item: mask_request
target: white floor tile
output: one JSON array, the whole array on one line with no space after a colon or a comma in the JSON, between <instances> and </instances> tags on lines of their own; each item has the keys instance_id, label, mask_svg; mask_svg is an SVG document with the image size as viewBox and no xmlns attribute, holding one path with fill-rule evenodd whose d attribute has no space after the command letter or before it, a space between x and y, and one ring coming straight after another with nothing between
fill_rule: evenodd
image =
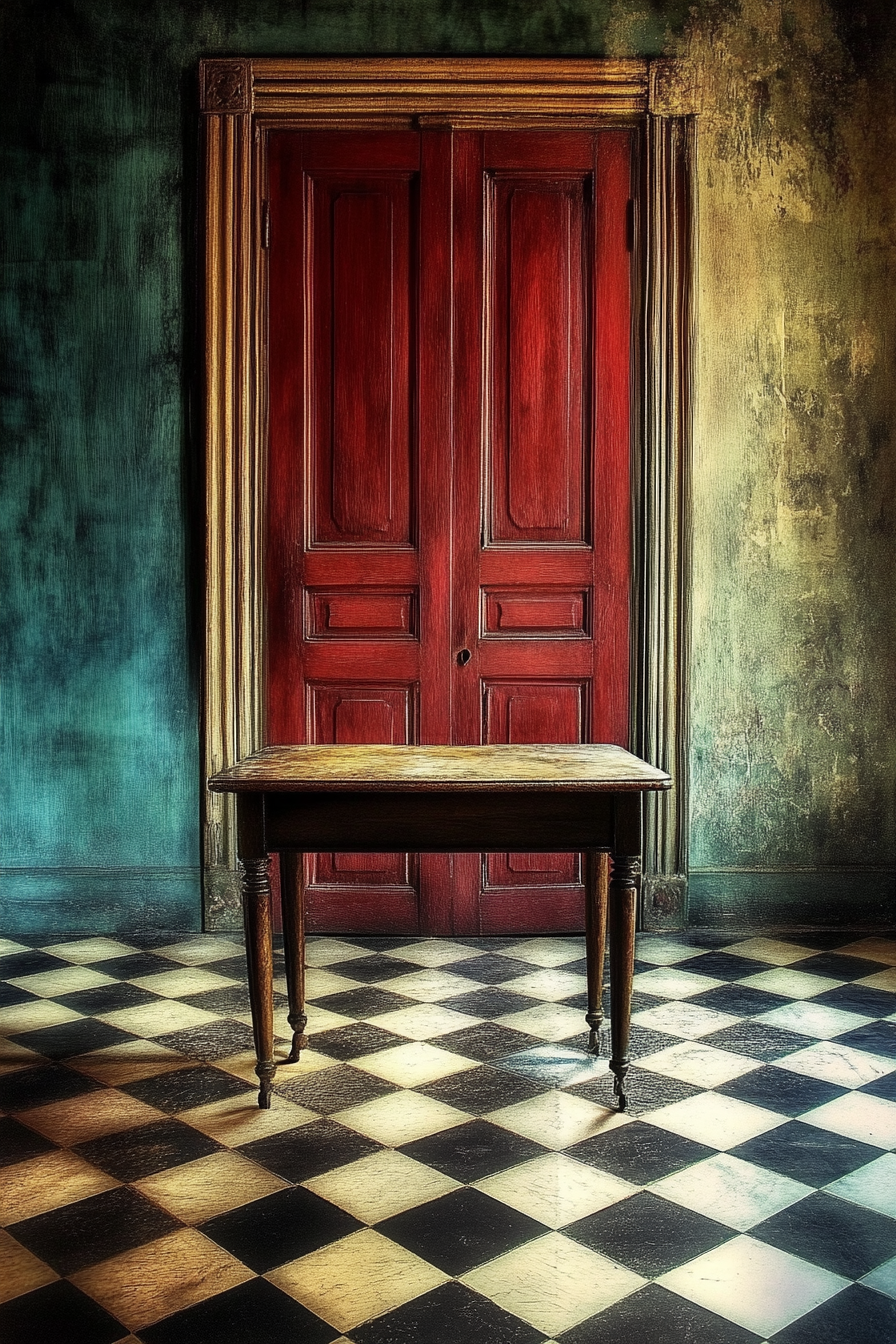
<instances>
[{"instance_id":1,"label":"white floor tile","mask_svg":"<svg viewBox=\"0 0 896 1344\"><path fill-rule=\"evenodd\" d=\"M824 1302L849 1284L849 1280L746 1236L740 1236L657 1279L663 1286L761 1336L772 1335Z\"/></svg>"},{"instance_id":2,"label":"white floor tile","mask_svg":"<svg viewBox=\"0 0 896 1344\"><path fill-rule=\"evenodd\" d=\"M626 1180L575 1161L558 1153L552 1153L473 1183L478 1189L556 1230L636 1193L638 1187Z\"/></svg>"},{"instance_id":3,"label":"white floor tile","mask_svg":"<svg viewBox=\"0 0 896 1344\"><path fill-rule=\"evenodd\" d=\"M415 966L436 967L448 965L455 961L467 960L485 954L478 949L454 942L449 939L441 939L435 938L391 949L384 954L398 961L411 963Z\"/></svg>"},{"instance_id":4,"label":"white floor tile","mask_svg":"<svg viewBox=\"0 0 896 1344\"><path fill-rule=\"evenodd\" d=\"M865 1093L852 1091L845 1094L819 1107L805 1113L800 1117L801 1121L885 1149L896 1149L896 1103L872 1096Z\"/></svg>"},{"instance_id":5,"label":"white floor tile","mask_svg":"<svg viewBox=\"0 0 896 1344\"><path fill-rule=\"evenodd\" d=\"M671 967L658 967L650 971L637 974L633 977L633 987L635 991L642 991L652 995L672 999L684 999L707 990L718 987L725 982L709 976L699 975Z\"/></svg>"},{"instance_id":6,"label":"white floor tile","mask_svg":"<svg viewBox=\"0 0 896 1344\"><path fill-rule=\"evenodd\" d=\"M724 950L729 953L777 966L786 966L815 954L817 949L764 937L755 937L739 942L734 942Z\"/></svg>"},{"instance_id":7,"label":"white floor tile","mask_svg":"<svg viewBox=\"0 0 896 1344\"><path fill-rule=\"evenodd\" d=\"M812 1187L725 1153L721 1153L661 1179L650 1187L653 1192L742 1232L812 1193Z\"/></svg>"},{"instance_id":8,"label":"white floor tile","mask_svg":"<svg viewBox=\"0 0 896 1344\"><path fill-rule=\"evenodd\" d=\"M819 1042L774 1062L776 1066L806 1076L823 1080L842 1087L858 1088L896 1070L896 1059L880 1057L834 1040Z\"/></svg>"},{"instance_id":9,"label":"white floor tile","mask_svg":"<svg viewBox=\"0 0 896 1344\"><path fill-rule=\"evenodd\" d=\"M518 942L503 950L506 956L546 968L558 966L581 959L585 956L584 940L571 938L567 939L545 937Z\"/></svg>"},{"instance_id":10,"label":"white floor tile","mask_svg":"<svg viewBox=\"0 0 896 1344\"><path fill-rule=\"evenodd\" d=\"M888 1153L879 1158L833 1182L824 1188L827 1192L896 1219L896 1154Z\"/></svg>"},{"instance_id":11,"label":"white floor tile","mask_svg":"<svg viewBox=\"0 0 896 1344\"><path fill-rule=\"evenodd\" d=\"M530 1138L548 1148L560 1150L585 1139L601 1134L630 1121L629 1114L595 1104L583 1098L560 1091L552 1091L528 1100L489 1113L487 1119L525 1137Z\"/></svg>"},{"instance_id":12,"label":"white floor tile","mask_svg":"<svg viewBox=\"0 0 896 1344\"><path fill-rule=\"evenodd\" d=\"M715 1048L698 1041L681 1041L658 1052L637 1060L638 1067L656 1073L661 1074L702 1087L711 1088L718 1086L757 1068L757 1063L755 1059Z\"/></svg>"},{"instance_id":13,"label":"white floor tile","mask_svg":"<svg viewBox=\"0 0 896 1344\"><path fill-rule=\"evenodd\" d=\"M896 1257L879 1266L862 1278L859 1282L866 1286L884 1294L889 1297L896 1299Z\"/></svg>"},{"instance_id":14,"label":"white floor tile","mask_svg":"<svg viewBox=\"0 0 896 1344\"><path fill-rule=\"evenodd\" d=\"M809 1000L800 1000L777 1008L756 1017L754 1021L791 1031L828 1040L873 1020L855 1013L832 1008Z\"/></svg>"},{"instance_id":15,"label":"white floor tile","mask_svg":"<svg viewBox=\"0 0 896 1344\"><path fill-rule=\"evenodd\" d=\"M745 977L740 983L750 987L796 999L809 999L827 990L838 988L844 981L787 968L776 968Z\"/></svg>"},{"instance_id":16,"label":"white floor tile","mask_svg":"<svg viewBox=\"0 0 896 1344\"><path fill-rule=\"evenodd\" d=\"M558 1334L606 1308L644 1285L643 1277L553 1231L547 1236L528 1243L464 1275L461 1281L543 1332Z\"/></svg>"},{"instance_id":17,"label":"white floor tile","mask_svg":"<svg viewBox=\"0 0 896 1344\"><path fill-rule=\"evenodd\" d=\"M650 1112L649 1123L720 1150L726 1150L783 1124L788 1117L717 1093L704 1093Z\"/></svg>"},{"instance_id":18,"label":"white floor tile","mask_svg":"<svg viewBox=\"0 0 896 1344\"><path fill-rule=\"evenodd\" d=\"M635 955L637 960L659 966L673 965L679 962L703 955L709 950L687 945L665 937L640 936L636 940L636 951Z\"/></svg>"},{"instance_id":19,"label":"white floor tile","mask_svg":"<svg viewBox=\"0 0 896 1344\"><path fill-rule=\"evenodd\" d=\"M641 1026L665 1032L691 1040L695 1040L712 1032L722 1030L737 1023L740 1019L732 1015L703 1007L685 1000L673 1000L662 1005L633 1014L632 1022Z\"/></svg>"}]
</instances>

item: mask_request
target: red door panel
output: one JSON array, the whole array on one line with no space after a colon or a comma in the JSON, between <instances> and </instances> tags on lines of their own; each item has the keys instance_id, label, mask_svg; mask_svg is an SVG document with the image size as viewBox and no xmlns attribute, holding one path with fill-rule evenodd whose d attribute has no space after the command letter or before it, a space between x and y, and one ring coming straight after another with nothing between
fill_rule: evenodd
<instances>
[{"instance_id":1,"label":"red door panel","mask_svg":"<svg viewBox=\"0 0 896 1344\"><path fill-rule=\"evenodd\" d=\"M513 174L509 176L490 175L486 227L490 243L490 304L485 353L492 372L486 429L491 498L487 521L491 543L533 541L585 541L586 437L582 409L590 381L584 326L586 268L584 215L587 180Z\"/></svg>"},{"instance_id":2,"label":"red door panel","mask_svg":"<svg viewBox=\"0 0 896 1344\"><path fill-rule=\"evenodd\" d=\"M269 258L268 742L507 742L627 740L629 659L631 306L626 213L632 189L633 132L454 131L271 132L268 159L271 247ZM309 861L309 921L314 929L470 933L583 927L579 857L570 854L488 855L318 855Z\"/></svg>"},{"instance_id":3,"label":"red door panel","mask_svg":"<svg viewBox=\"0 0 896 1344\"><path fill-rule=\"evenodd\" d=\"M632 138L628 132L558 134L496 133L457 136L459 233L456 267L464 278L462 297L478 275L482 300L475 311L464 296L455 301L455 323L459 329L455 517L455 640L474 654L466 666L455 668L455 727L463 741L525 742L628 741L630 565L630 413L631 307L626 212L632 189ZM474 910L481 931L582 929L583 901L579 855L490 855L476 870L464 869L466 912Z\"/></svg>"}]
</instances>

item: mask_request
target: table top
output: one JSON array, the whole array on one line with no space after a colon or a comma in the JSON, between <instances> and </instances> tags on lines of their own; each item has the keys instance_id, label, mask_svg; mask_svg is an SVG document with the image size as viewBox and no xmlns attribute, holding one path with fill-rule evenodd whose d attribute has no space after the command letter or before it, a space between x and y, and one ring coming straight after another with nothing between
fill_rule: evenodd
<instances>
[{"instance_id":1,"label":"table top","mask_svg":"<svg viewBox=\"0 0 896 1344\"><path fill-rule=\"evenodd\" d=\"M540 790L610 792L664 790L671 787L671 776L616 745L365 746L284 746L265 747L208 779L210 789L217 792L419 791L507 791Z\"/></svg>"}]
</instances>

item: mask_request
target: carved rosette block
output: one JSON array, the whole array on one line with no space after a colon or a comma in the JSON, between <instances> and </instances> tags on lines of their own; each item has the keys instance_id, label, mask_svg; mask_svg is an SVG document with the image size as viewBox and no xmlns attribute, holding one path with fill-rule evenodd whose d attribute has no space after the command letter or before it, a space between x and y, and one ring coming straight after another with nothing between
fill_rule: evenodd
<instances>
[{"instance_id":1,"label":"carved rosette block","mask_svg":"<svg viewBox=\"0 0 896 1344\"><path fill-rule=\"evenodd\" d=\"M701 93L696 69L689 62L666 58L651 60L649 65L648 88L648 110L654 116L677 117L692 115L700 111Z\"/></svg>"},{"instance_id":2,"label":"carved rosette block","mask_svg":"<svg viewBox=\"0 0 896 1344\"><path fill-rule=\"evenodd\" d=\"M248 60L234 59L204 60L201 64L200 99L201 110L208 114L229 114L244 113L250 111L250 95L251 83L250 64Z\"/></svg>"}]
</instances>

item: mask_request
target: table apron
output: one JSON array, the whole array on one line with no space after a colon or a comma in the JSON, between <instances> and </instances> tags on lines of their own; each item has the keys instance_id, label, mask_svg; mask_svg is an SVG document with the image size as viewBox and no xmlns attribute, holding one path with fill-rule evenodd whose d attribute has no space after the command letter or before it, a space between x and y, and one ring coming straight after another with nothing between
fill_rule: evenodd
<instances>
[{"instance_id":1,"label":"table apron","mask_svg":"<svg viewBox=\"0 0 896 1344\"><path fill-rule=\"evenodd\" d=\"M615 796L604 792L569 791L496 793L478 790L427 792L337 792L265 793L264 798L264 844L268 850L375 852L453 852L502 851L547 852L613 848Z\"/></svg>"}]
</instances>

